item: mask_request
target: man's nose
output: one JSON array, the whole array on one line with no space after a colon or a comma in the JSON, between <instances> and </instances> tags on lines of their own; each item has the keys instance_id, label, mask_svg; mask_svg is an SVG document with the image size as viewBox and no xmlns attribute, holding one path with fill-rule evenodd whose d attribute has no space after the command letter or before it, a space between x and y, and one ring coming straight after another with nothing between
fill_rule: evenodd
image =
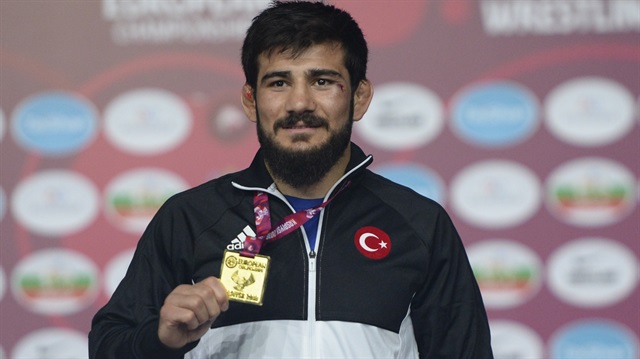
<instances>
[{"instance_id":1,"label":"man's nose","mask_svg":"<svg viewBox=\"0 0 640 359\"><path fill-rule=\"evenodd\" d=\"M300 113L307 112L311 112L315 110L316 103L313 97L312 89L306 85L299 84L292 87L287 100L286 109L289 112Z\"/></svg>"}]
</instances>

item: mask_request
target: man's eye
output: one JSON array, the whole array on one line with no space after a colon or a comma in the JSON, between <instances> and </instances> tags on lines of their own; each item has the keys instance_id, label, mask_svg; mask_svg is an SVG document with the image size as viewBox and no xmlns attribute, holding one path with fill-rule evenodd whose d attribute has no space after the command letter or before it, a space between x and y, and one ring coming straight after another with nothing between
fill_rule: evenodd
<instances>
[{"instance_id":1,"label":"man's eye","mask_svg":"<svg viewBox=\"0 0 640 359\"><path fill-rule=\"evenodd\" d=\"M332 82L326 79L318 79L317 82L318 85L323 86L329 85Z\"/></svg>"}]
</instances>

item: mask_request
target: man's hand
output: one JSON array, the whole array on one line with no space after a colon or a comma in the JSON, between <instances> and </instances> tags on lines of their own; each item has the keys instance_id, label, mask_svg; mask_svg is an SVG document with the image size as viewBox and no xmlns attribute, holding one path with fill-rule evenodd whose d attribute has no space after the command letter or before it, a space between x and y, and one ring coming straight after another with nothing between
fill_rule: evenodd
<instances>
[{"instance_id":1,"label":"man's hand","mask_svg":"<svg viewBox=\"0 0 640 359\"><path fill-rule=\"evenodd\" d=\"M168 347L176 349L181 347L202 337L207 331L212 323L220 314L228 309L227 291L217 277L209 277L193 285L181 285L175 288L167 297L160 311L158 334L160 341Z\"/></svg>"}]
</instances>

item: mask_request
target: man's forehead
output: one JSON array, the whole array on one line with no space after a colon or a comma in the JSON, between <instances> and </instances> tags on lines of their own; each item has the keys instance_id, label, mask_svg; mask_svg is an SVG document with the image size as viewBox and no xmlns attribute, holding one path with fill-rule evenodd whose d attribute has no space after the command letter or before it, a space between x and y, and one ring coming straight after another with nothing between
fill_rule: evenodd
<instances>
[{"instance_id":1,"label":"man's forehead","mask_svg":"<svg viewBox=\"0 0 640 359\"><path fill-rule=\"evenodd\" d=\"M328 43L315 44L304 48L295 48L282 46L269 49L261 53L258 57L258 64L261 66L271 63L276 60L295 60L305 55L318 50L324 51L328 54L341 57L340 58L341 63L344 63L344 51L342 45L336 42L332 42Z\"/></svg>"}]
</instances>

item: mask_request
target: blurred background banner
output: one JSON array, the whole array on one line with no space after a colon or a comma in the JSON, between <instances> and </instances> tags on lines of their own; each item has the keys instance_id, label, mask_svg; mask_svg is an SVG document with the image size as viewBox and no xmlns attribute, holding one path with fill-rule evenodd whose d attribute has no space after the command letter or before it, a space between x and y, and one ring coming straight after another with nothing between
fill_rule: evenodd
<instances>
[{"instance_id":1,"label":"blurred background banner","mask_svg":"<svg viewBox=\"0 0 640 359\"><path fill-rule=\"evenodd\" d=\"M639 358L640 290L638 285L640 246L639 186L640 0L442 0L357 1L335 0L334 4L351 12L363 29L371 49L369 76L376 88L369 112L354 128L354 140L375 157L371 169L434 199L447 208L462 236L489 312L496 358ZM0 358L87 358L87 335L93 314L106 302L125 272L141 233L160 205L172 194L248 165L257 147L254 125L245 118L239 103L244 78L239 63L239 48L250 21L269 1L240 0L146 0L36 1L0 0Z\"/></svg>"}]
</instances>

